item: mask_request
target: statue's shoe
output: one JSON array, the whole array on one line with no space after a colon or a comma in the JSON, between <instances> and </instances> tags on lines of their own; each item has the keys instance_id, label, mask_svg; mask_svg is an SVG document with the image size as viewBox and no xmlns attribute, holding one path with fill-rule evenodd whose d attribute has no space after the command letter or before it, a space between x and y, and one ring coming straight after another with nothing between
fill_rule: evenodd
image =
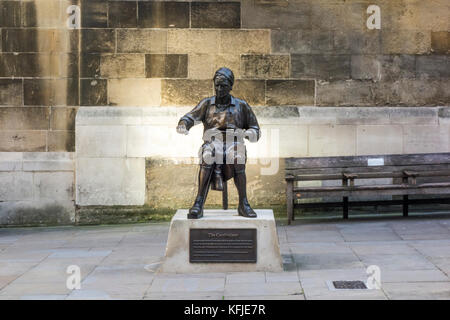
<instances>
[{"instance_id":1,"label":"statue's shoe","mask_svg":"<svg viewBox=\"0 0 450 320\"><path fill-rule=\"evenodd\" d=\"M247 202L246 204L240 205L238 207L238 214L241 216L249 218L256 218L257 216L257 215Z\"/></svg>"},{"instance_id":2,"label":"statue's shoe","mask_svg":"<svg viewBox=\"0 0 450 320\"><path fill-rule=\"evenodd\" d=\"M201 205L202 201L201 199L196 199L195 204L194 202L193 208L192 206L189 210L188 216L187 214L188 219L198 219L202 217L203 215L203 210Z\"/></svg>"}]
</instances>

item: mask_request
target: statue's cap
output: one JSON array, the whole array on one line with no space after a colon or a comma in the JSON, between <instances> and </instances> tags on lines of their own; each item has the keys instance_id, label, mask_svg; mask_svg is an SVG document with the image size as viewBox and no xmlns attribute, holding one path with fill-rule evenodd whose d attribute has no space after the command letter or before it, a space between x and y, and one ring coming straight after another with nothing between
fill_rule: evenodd
<instances>
[{"instance_id":1,"label":"statue's cap","mask_svg":"<svg viewBox=\"0 0 450 320\"><path fill-rule=\"evenodd\" d=\"M231 87L234 83L234 75L232 71L228 68L224 67L222 67L215 72L214 79L218 76L223 76L229 80L231 84Z\"/></svg>"}]
</instances>

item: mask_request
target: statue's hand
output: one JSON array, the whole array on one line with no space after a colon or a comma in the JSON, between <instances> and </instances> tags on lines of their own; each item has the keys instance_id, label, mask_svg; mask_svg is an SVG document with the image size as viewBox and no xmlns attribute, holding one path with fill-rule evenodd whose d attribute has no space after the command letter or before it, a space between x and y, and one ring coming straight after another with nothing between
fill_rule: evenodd
<instances>
[{"instance_id":1,"label":"statue's hand","mask_svg":"<svg viewBox=\"0 0 450 320\"><path fill-rule=\"evenodd\" d=\"M252 128L252 129L245 130L245 131L244 135L246 139L247 139L251 142L257 142L258 138L258 135L255 129Z\"/></svg>"},{"instance_id":2,"label":"statue's hand","mask_svg":"<svg viewBox=\"0 0 450 320\"><path fill-rule=\"evenodd\" d=\"M179 124L176 128L177 133L186 135L190 132L187 129L185 124L184 123L180 123L182 124Z\"/></svg>"}]
</instances>

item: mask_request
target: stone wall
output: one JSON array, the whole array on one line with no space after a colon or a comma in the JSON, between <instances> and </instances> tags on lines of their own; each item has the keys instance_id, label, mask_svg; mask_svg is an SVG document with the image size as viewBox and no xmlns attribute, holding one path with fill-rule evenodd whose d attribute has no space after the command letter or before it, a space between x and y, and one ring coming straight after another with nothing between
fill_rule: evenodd
<instances>
[{"instance_id":1,"label":"stone wall","mask_svg":"<svg viewBox=\"0 0 450 320\"><path fill-rule=\"evenodd\" d=\"M194 126L187 136L177 134L175 128L180 117L191 109L187 107L115 107L80 107L76 120L76 205L89 206L145 205L155 208L172 208L187 207L195 200L198 165L198 151L202 143L202 125ZM301 157L355 155L372 155L416 153L450 152L450 107L384 107L374 108L334 107L264 107L254 109L263 133L258 143L247 143L248 196L252 204L260 205L285 205L284 157ZM206 205L221 205L221 192L211 191ZM231 204L237 204L237 194L233 182L229 180ZM389 183L385 178L377 181L371 180L364 183Z\"/></svg>"},{"instance_id":2,"label":"stone wall","mask_svg":"<svg viewBox=\"0 0 450 320\"><path fill-rule=\"evenodd\" d=\"M215 69L225 65L234 70L237 79L233 93L253 105L340 106L378 106L395 105L416 106L447 105L449 101L449 9L447 0L420 1L416 0L289 0L195 1L124 1L70 0L8 1L0 0L0 141L0 151L32 152L37 151L74 151L74 118L78 106L193 106L202 98L213 94L211 78ZM369 30L366 25L368 17L367 9L373 3L381 8L381 29ZM77 20L75 11L66 9L72 5L79 6L80 29L69 29L66 23Z\"/></svg>"},{"instance_id":3,"label":"stone wall","mask_svg":"<svg viewBox=\"0 0 450 320\"><path fill-rule=\"evenodd\" d=\"M397 119L406 123L385 123L370 116L372 112L396 117L397 107L419 107L418 115L437 112L429 107L449 106L449 47L449 8L447 0L233 0L227 1L75 0L0 0L0 161L6 161L15 154L21 154L24 159L35 154L49 153L49 157L61 153L73 154L76 150L75 118L79 107L158 107L169 112L175 108L192 107L203 97L213 95L212 78L215 69L225 65L235 72L236 80L232 94L247 100L255 109L273 106L267 125L279 126L276 113L292 112L291 105L299 112L318 112L314 125L304 126L295 122L289 124L285 129L310 140L298 140L284 134L280 142L288 155L333 154L339 155L358 153L367 147L354 137L380 143L378 138L387 132L393 137L387 151L420 152L447 150L447 134L429 123L415 123L421 116L402 113ZM317 107L352 107L348 120L363 114L363 122L356 125L336 122L334 115ZM374 16L366 10L371 4L380 7L381 29L369 29L366 22ZM146 153L135 147L139 170L144 173ZM334 149L336 137L352 141L343 148ZM96 141L98 132L83 132L83 139ZM129 203L118 188L113 194L122 203ZM113 158L125 151L111 147L110 154ZM0 170L10 178L18 176L16 171ZM149 193L145 191L133 196L148 198ZM142 177L137 183L141 189L147 182ZM327 146L315 147L317 141L322 141ZM98 144L99 152L104 152L105 145ZM61 188L65 190L66 180L62 177ZM0 202L9 200L1 193ZM100 163L90 169L93 175ZM103 168L111 171L121 165ZM139 141L145 146L147 142L141 137ZM419 127L408 126L409 120Z\"/></svg>"},{"instance_id":4,"label":"stone wall","mask_svg":"<svg viewBox=\"0 0 450 320\"><path fill-rule=\"evenodd\" d=\"M7 225L47 225L70 224L74 223L75 219L74 188L75 182L74 154L66 152L0 152L0 226Z\"/></svg>"}]
</instances>

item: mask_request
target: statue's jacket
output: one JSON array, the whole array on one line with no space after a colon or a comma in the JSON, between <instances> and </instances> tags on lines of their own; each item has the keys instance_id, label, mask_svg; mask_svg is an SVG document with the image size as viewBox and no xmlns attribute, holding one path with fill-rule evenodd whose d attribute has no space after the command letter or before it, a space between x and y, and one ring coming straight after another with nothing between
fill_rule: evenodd
<instances>
[{"instance_id":1,"label":"statue's jacket","mask_svg":"<svg viewBox=\"0 0 450 320\"><path fill-rule=\"evenodd\" d=\"M216 104L216 97L212 96L204 99L194 108L180 119L179 123L184 122L188 130L198 123L203 123L204 129L204 142L200 149L199 156L202 156L202 163L205 163L203 155L209 151L213 152L216 160L217 158L216 153L224 155L223 162L220 166L225 181L231 178L234 174L233 165L237 163L246 163L246 151L243 139L226 139L226 132L244 130L253 131L253 142L259 140L261 134L259 125L256 117L252 109L246 101L231 96L230 103L227 107L221 108ZM217 147L217 139L211 139L211 132L223 133L223 137L221 143L223 149ZM241 157L240 161L235 157ZM232 160L230 161L230 155L232 155ZM216 165L221 163L215 163Z\"/></svg>"}]
</instances>

